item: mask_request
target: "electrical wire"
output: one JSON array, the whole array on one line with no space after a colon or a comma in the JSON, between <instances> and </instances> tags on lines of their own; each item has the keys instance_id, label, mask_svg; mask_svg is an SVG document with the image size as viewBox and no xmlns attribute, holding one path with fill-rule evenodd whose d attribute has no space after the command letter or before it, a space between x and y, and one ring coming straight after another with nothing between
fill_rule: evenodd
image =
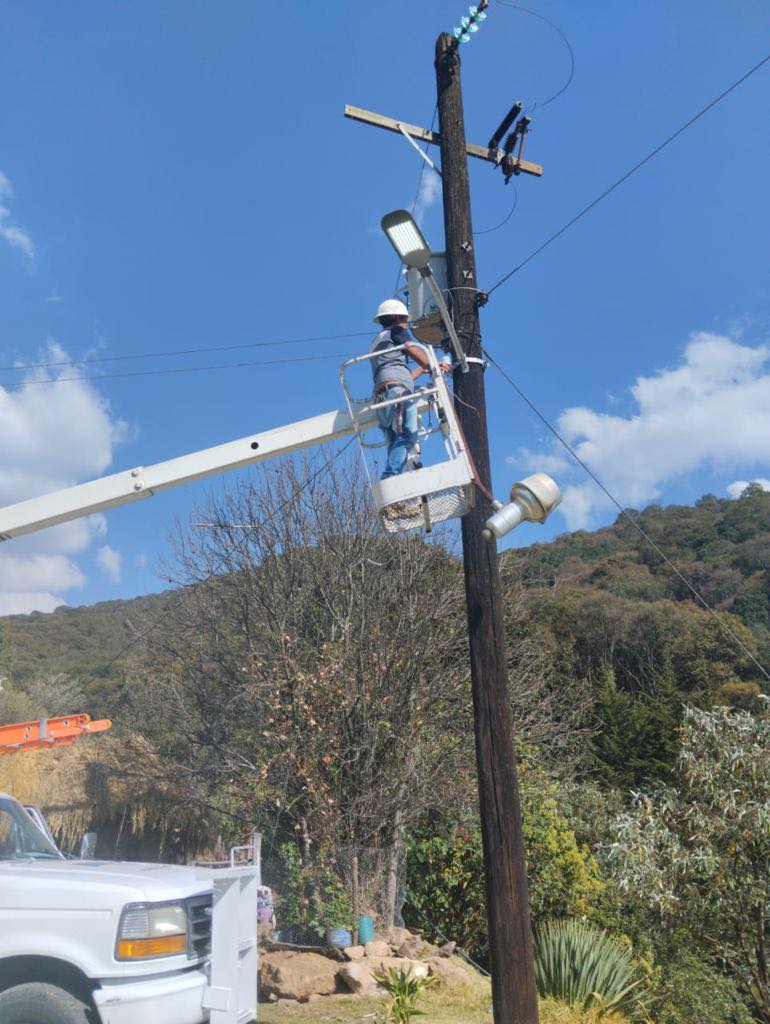
<instances>
[{"instance_id":1,"label":"electrical wire","mask_svg":"<svg viewBox=\"0 0 770 1024\"><path fill-rule=\"evenodd\" d=\"M288 339L266 340L238 344L201 347L134 354L91 357L75 360L49 361L19 365L0 366L0 371L25 371L31 369L89 365L99 363L191 355L222 351L232 351L265 347L284 346L370 336L372 332L366 331Z\"/></svg>"},{"instance_id":2,"label":"electrical wire","mask_svg":"<svg viewBox=\"0 0 770 1024\"><path fill-rule=\"evenodd\" d=\"M513 184L514 194L514 200L511 209L502 221L493 227L476 231L473 232L474 237L491 233L503 227L512 217L517 207L518 201L518 188Z\"/></svg>"},{"instance_id":3,"label":"electrical wire","mask_svg":"<svg viewBox=\"0 0 770 1024\"><path fill-rule=\"evenodd\" d=\"M569 55L570 69L564 84L552 95L543 102L535 102L528 107L525 114L544 107L548 105L564 93L570 86L574 78L576 66L575 54L570 41L558 25L543 15L535 11L505 0L497 0L495 4L530 15L544 22L556 31L566 46Z\"/></svg>"},{"instance_id":4,"label":"electrical wire","mask_svg":"<svg viewBox=\"0 0 770 1024\"><path fill-rule=\"evenodd\" d=\"M484 353L486 357L529 408L625 518L659 557L672 571L714 619L722 630L743 652L759 670L766 679L770 680L770 675L746 645L667 556L632 515L622 505L568 442L488 351L486 348Z\"/></svg>"},{"instance_id":5,"label":"electrical wire","mask_svg":"<svg viewBox=\"0 0 770 1024\"><path fill-rule=\"evenodd\" d=\"M749 78L770 61L769 53L683 124L626 172L553 234L542 243L494 285L486 294L490 295L550 245L622 184L651 160L666 147Z\"/></svg>"},{"instance_id":6,"label":"electrical wire","mask_svg":"<svg viewBox=\"0 0 770 1024\"><path fill-rule=\"evenodd\" d=\"M100 374L27 380L15 389L4 389L8 393L18 392L31 385L53 385L69 382L88 382L152 376L172 375L230 369L294 364L333 359L347 359L359 353L347 352L259 361L245 361L230 363L211 364L206 366L186 367L176 367L154 370L129 371L115 374Z\"/></svg>"}]
</instances>

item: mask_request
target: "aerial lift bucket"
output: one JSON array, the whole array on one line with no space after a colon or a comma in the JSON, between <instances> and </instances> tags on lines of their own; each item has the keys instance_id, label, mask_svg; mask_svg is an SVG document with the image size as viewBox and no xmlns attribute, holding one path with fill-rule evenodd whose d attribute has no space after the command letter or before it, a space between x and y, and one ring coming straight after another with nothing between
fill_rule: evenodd
<instances>
[{"instance_id":1,"label":"aerial lift bucket","mask_svg":"<svg viewBox=\"0 0 770 1024\"><path fill-rule=\"evenodd\" d=\"M422 450L424 441L433 434L440 434L446 457L433 465L423 466L410 457L410 468L399 475L372 481L366 456L366 449L382 446L383 442L366 441L366 431L371 428L371 414L404 399L379 400L375 397L362 400L353 397L346 377L350 369L369 361L382 352L397 351L406 347L402 345L351 358L341 365L340 374L343 390L361 447L365 468L370 481L374 503L385 531L392 533L423 527L429 532L436 523L465 515L473 506L475 499L475 472L455 411L453 401L433 350L421 345L429 364L430 383L426 387L415 388L414 398L422 415L418 433Z\"/></svg>"}]
</instances>

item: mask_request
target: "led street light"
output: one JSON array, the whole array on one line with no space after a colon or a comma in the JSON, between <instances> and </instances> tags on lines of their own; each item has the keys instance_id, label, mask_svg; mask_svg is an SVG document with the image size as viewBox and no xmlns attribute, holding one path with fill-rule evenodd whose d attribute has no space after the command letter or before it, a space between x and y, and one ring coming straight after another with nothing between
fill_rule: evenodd
<instances>
[{"instance_id":1,"label":"led street light","mask_svg":"<svg viewBox=\"0 0 770 1024\"><path fill-rule=\"evenodd\" d=\"M407 210L397 210L383 217L381 223L382 228L402 262L408 266L422 269L426 267L431 255L430 247L420 231L413 217Z\"/></svg>"},{"instance_id":2,"label":"led street light","mask_svg":"<svg viewBox=\"0 0 770 1024\"><path fill-rule=\"evenodd\" d=\"M429 245L411 214L404 210L396 210L384 216L381 221L382 228L402 262L408 266L419 270L421 276L427 281L439 310L458 364L463 372L468 372L468 363L440 288L433 277L429 262L432 252Z\"/></svg>"}]
</instances>

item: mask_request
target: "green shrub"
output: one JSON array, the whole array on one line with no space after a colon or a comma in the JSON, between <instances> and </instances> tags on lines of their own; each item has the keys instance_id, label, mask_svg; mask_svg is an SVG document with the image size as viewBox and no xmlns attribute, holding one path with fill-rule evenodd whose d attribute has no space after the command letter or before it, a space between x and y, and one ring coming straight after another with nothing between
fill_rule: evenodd
<instances>
[{"instance_id":1,"label":"green shrub","mask_svg":"<svg viewBox=\"0 0 770 1024\"><path fill-rule=\"evenodd\" d=\"M656 1024L753 1024L753 1019L733 980L699 959L685 948L678 947L660 951L657 956L658 964L651 987L649 1005ZM679 940L686 941L686 937L679 935Z\"/></svg>"},{"instance_id":2,"label":"green shrub","mask_svg":"<svg viewBox=\"0 0 770 1024\"><path fill-rule=\"evenodd\" d=\"M488 949L483 858L480 826L478 819L467 822L435 822L411 837L408 850L408 902L403 911L407 924L423 929L426 923L413 909L418 910L482 964L488 967ZM579 845L569 823L560 810L555 786L542 771L523 763L521 773L524 840L532 917L534 923L550 918L592 916L601 905L605 886L595 860L586 847Z\"/></svg>"},{"instance_id":3,"label":"green shrub","mask_svg":"<svg viewBox=\"0 0 770 1024\"><path fill-rule=\"evenodd\" d=\"M292 929L300 941L312 941L321 936L328 927L350 927L353 922L352 909L346 888L328 858L321 854L310 865L303 865L295 844L288 842L281 847L281 882L276 910L280 926Z\"/></svg>"},{"instance_id":4,"label":"green shrub","mask_svg":"<svg viewBox=\"0 0 770 1024\"><path fill-rule=\"evenodd\" d=\"M579 1005L586 1009L596 1007L602 1014L617 1009L637 1015L644 1013L640 990L647 979L634 962L631 948L584 920L550 921L539 929L536 941L535 970L538 991L542 997L553 997L569 1005Z\"/></svg>"}]
</instances>

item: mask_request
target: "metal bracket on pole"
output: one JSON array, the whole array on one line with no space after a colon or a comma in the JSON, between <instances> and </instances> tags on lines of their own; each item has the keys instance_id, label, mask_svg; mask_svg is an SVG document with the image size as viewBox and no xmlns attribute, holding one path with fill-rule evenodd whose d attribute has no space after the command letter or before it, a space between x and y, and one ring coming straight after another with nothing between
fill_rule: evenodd
<instances>
[{"instance_id":1,"label":"metal bracket on pole","mask_svg":"<svg viewBox=\"0 0 770 1024\"><path fill-rule=\"evenodd\" d=\"M442 293L435 280L429 266L420 270L420 273L427 281L437 305L451 342L458 363L463 373L468 373L468 361L456 332Z\"/></svg>"},{"instance_id":2,"label":"metal bracket on pole","mask_svg":"<svg viewBox=\"0 0 770 1024\"><path fill-rule=\"evenodd\" d=\"M441 177L441 172L424 150L420 148L409 133L405 129L399 121L397 124L398 129L407 141L417 152L433 171Z\"/></svg>"}]
</instances>

